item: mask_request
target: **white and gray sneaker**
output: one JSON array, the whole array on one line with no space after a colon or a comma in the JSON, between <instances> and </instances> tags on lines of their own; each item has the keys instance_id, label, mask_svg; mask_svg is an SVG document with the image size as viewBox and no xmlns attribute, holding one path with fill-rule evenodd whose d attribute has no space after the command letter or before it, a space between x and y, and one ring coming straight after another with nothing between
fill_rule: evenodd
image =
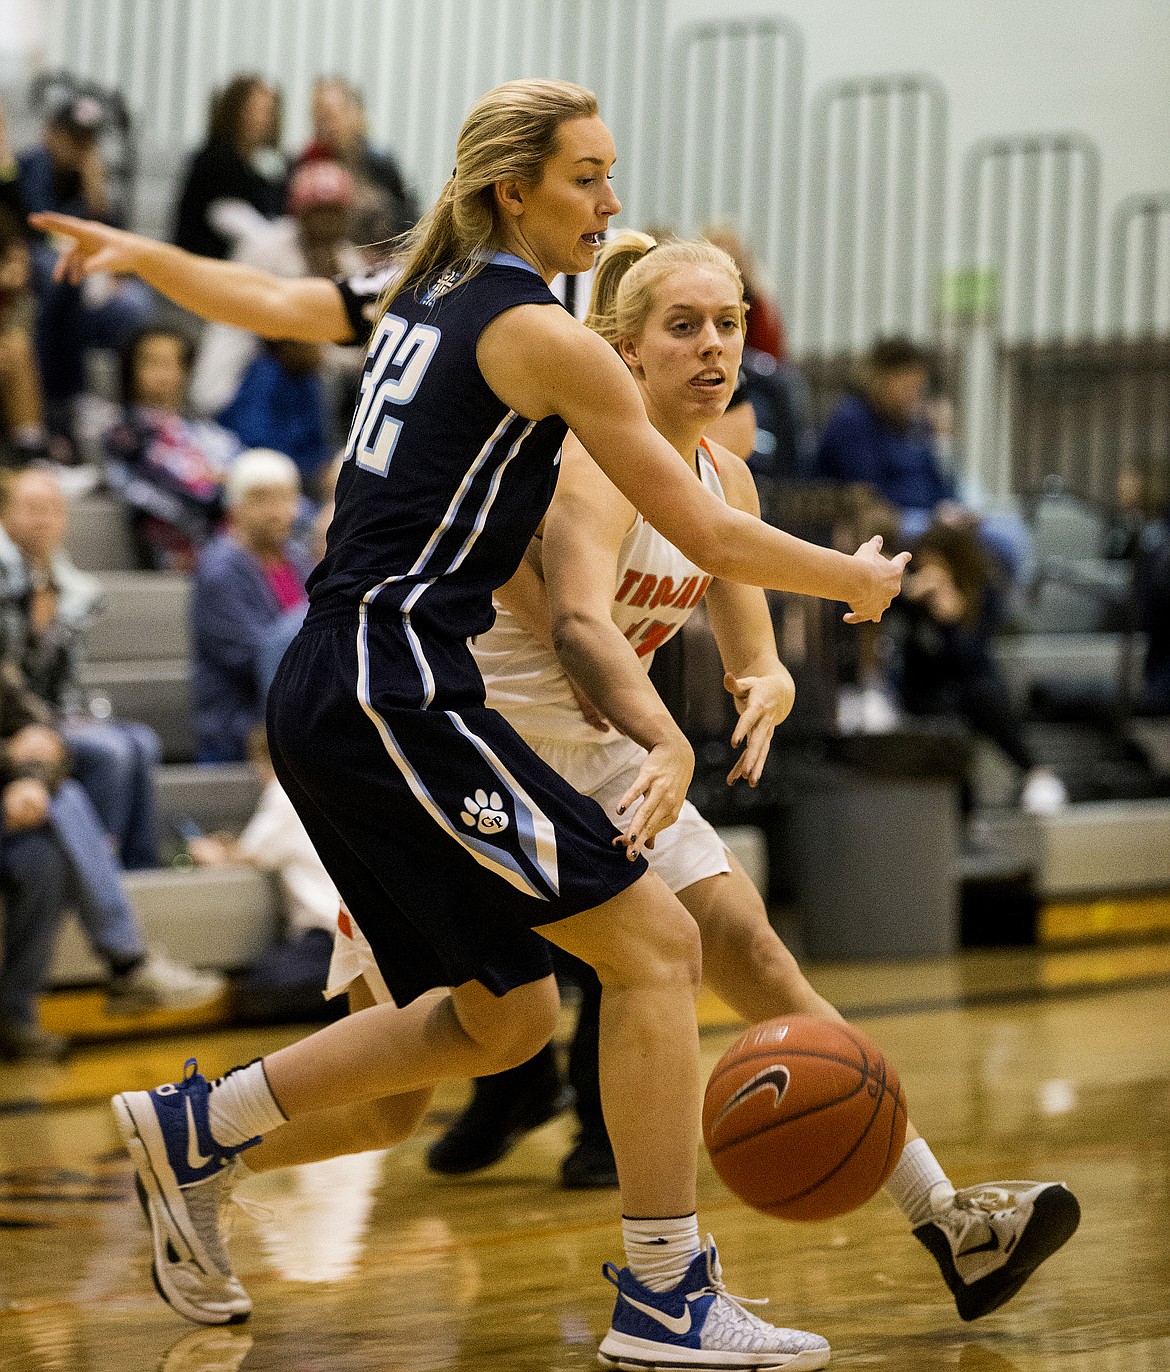
<instances>
[{"instance_id":1,"label":"white and gray sneaker","mask_svg":"<svg viewBox=\"0 0 1170 1372\"><path fill-rule=\"evenodd\" d=\"M224 992L225 980L218 972L198 970L176 962L161 952L151 951L142 962L128 972L112 977L107 987L106 1013L112 1015L132 1015L158 1009L195 1009L212 1002Z\"/></svg>"},{"instance_id":2,"label":"white and gray sneaker","mask_svg":"<svg viewBox=\"0 0 1170 1372\"><path fill-rule=\"evenodd\" d=\"M953 1295L961 1319L971 1321L998 1309L1016 1294L1039 1265L1058 1250L1076 1231L1080 1217L1079 1203L1065 1184L1027 1181L1004 1181L968 1187L956 1192L947 1183L939 1182L931 1192L932 1217L912 1231L935 1258Z\"/></svg>"},{"instance_id":3,"label":"white and gray sneaker","mask_svg":"<svg viewBox=\"0 0 1170 1372\"><path fill-rule=\"evenodd\" d=\"M640 1372L656 1369L738 1369L742 1372L809 1372L829 1365L830 1344L818 1335L771 1325L744 1308L748 1304L766 1304L731 1295L725 1287L714 1241L708 1234L705 1248L695 1257L679 1285L666 1292L655 1292L639 1283L628 1268L619 1269L607 1262L602 1272L618 1291L611 1327L599 1347L598 1360L603 1366Z\"/></svg>"}]
</instances>

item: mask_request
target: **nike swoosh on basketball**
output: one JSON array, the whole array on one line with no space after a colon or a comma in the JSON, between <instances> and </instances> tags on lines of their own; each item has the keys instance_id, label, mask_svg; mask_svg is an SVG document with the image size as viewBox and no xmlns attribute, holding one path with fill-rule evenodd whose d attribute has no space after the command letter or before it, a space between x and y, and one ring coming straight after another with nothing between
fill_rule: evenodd
<instances>
[{"instance_id":1,"label":"nike swoosh on basketball","mask_svg":"<svg viewBox=\"0 0 1170 1372\"><path fill-rule=\"evenodd\" d=\"M725 1104L713 1122L711 1128L713 1132L731 1112L761 1090L771 1089L775 1095L773 1109L778 1108L780 1102L787 1090L790 1082L790 1072L786 1066L770 1066L757 1073L740 1087Z\"/></svg>"},{"instance_id":2,"label":"nike swoosh on basketball","mask_svg":"<svg viewBox=\"0 0 1170 1372\"><path fill-rule=\"evenodd\" d=\"M682 1315L675 1317L642 1303L623 1293L623 1299L633 1307L661 1324L671 1332L679 1336L685 1335L691 1329L691 1311L689 1306L685 1308Z\"/></svg>"},{"instance_id":3,"label":"nike swoosh on basketball","mask_svg":"<svg viewBox=\"0 0 1170 1372\"><path fill-rule=\"evenodd\" d=\"M198 1150L196 1127L191 1102L189 1097L186 1101L187 1124L188 1128L187 1153L187 1165L193 1170L198 1170L208 1165L212 1160L211 1155L205 1156L201 1155Z\"/></svg>"}]
</instances>

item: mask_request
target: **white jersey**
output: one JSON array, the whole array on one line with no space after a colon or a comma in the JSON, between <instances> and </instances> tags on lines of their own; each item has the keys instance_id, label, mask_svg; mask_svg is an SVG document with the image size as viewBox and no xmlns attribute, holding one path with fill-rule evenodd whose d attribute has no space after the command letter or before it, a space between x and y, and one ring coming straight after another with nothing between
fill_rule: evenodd
<instances>
[{"instance_id":1,"label":"white jersey","mask_svg":"<svg viewBox=\"0 0 1170 1372\"><path fill-rule=\"evenodd\" d=\"M602 734L585 721L555 652L537 640L514 616L497 603L495 625L473 642L472 649L486 686L487 704L500 712L525 739L605 747L628 740L614 728ZM638 514L623 542L619 555L612 611L613 619L649 670L655 649L679 631L699 603L712 579ZM726 498L711 452L703 440L697 455L698 477L720 500Z\"/></svg>"}]
</instances>

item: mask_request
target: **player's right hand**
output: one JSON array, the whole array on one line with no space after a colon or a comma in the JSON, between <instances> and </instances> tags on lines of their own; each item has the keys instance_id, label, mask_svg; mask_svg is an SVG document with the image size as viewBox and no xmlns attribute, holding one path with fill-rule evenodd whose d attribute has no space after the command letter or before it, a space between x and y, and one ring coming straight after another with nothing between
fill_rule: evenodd
<instances>
[{"instance_id":1,"label":"player's right hand","mask_svg":"<svg viewBox=\"0 0 1170 1372\"><path fill-rule=\"evenodd\" d=\"M84 277L97 272L132 273L136 271L144 248L151 241L94 220L87 220L53 212L39 212L29 215L29 223L36 229L67 240L54 268L54 281L67 280L74 285L79 284Z\"/></svg>"},{"instance_id":2,"label":"player's right hand","mask_svg":"<svg viewBox=\"0 0 1170 1372\"><path fill-rule=\"evenodd\" d=\"M850 612L844 616L844 622L851 624L879 622L883 614L900 591L903 572L912 555L906 550L889 559L882 556L883 538L878 534L858 549L852 557L858 568L860 587L858 593L849 600Z\"/></svg>"},{"instance_id":3,"label":"player's right hand","mask_svg":"<svg viewBox=\"0 0 1170 1372\"><path fill-rule=\"evenodd\" d=\"M619 814L630 814L625 831L614 840L614 844L624 846L631 862L646 848L653 848L655 836L675 822L685 801L694 768L694 753L680 732L676 737L651 749L643 763L637 778L619 802Z\"/></svg>"}]
</instances>

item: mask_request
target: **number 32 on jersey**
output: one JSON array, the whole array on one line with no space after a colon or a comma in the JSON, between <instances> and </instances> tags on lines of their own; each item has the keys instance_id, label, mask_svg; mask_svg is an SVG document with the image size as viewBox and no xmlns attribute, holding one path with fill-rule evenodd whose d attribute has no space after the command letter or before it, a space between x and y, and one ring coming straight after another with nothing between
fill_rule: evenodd
<instances>
[{"instance_id":1,"label":"number 32 on jersey","mask_svg":"<svg viewBox=\"0 0 1170 1372\"><path fill-rule=\"evenodd\" d=\"M386 476L404 421L391 414L391 407L406 405L414 398L441 339L441 330L430 325L416 324L408 329L407 321L387 312L377 325L363 368L359 396L347 441L345 461L356 459L357 466L380 476Z\"/></svg>"}]
</instances>

